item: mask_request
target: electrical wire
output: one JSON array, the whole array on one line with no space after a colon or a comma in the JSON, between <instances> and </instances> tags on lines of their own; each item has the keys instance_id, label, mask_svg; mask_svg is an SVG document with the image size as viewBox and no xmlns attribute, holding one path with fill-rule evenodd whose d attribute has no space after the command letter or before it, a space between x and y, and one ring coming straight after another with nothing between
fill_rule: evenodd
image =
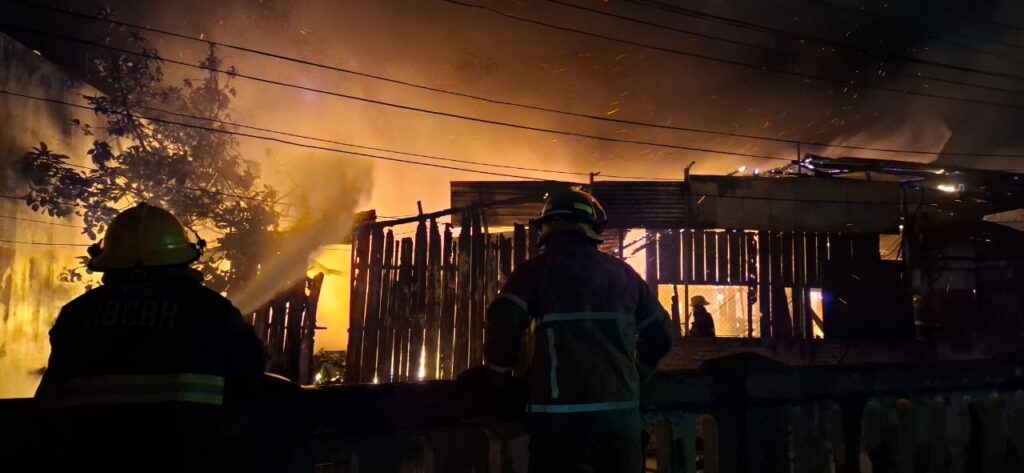
<instances>
[{"instance_id":1,"label":"electrical wire","mask_svg":"<svg viewBox=\"0 0 1024 473\"><path fill-rule=\"evenodd\" d=\"M70 15L77 17L160 34L207 44L323 69L365 77L428 91L502 105L611 123L639 126L661 129L791 144L905 154L933 155L938 153L927 150L884 148L865 146L836 144L798 140L688 127L660 124L561 110L552 108L513 102L439 88L383 76L297 58L233 44L196 38L176 32L86 14L56 7L17 2L13 4ZM954 153L947 152L942 154L952 156L1024 157L1024 154L1014 155L958 152ZM403 154L433 159L445 159L420 154L392 151L398 154ZM332 143L373 150L378 150L374 148L337 142ZM268 131L261 128L235 124L235 126L261 131ZM994 88L1015 93L1021 93L1008 89ZM283 135L294 136L294 134L278 132ZM567 174L586 175L586 173L565 173ZM478 162L466 161L467 163L482 164ZM949 81L944 79L933 78L934 80ZM527 167L519 170L532 170ZM716 39L720 37L705 35ZM691 34L699 33L685 31ZM657 26L669 28L663 25Z\"/></svg>"},{"instance_id":2,"label":"electrical wire","mask_svg":"<svg viewBox=\"0 0 1024 473\"><path fill-rule=\"evenodd\" d=\"M802 33L794 32L761 24L749 22L667 3L659 0L625 0L630 3L651 7L681 15L728 24L735 27L776 34L793 40L814 42L837 48L852 50L863 53L875 54L892 59L962 72L1007 79L1024 80L1024 76L1017 74L1001 72L918 58L899 53L882 50L866 49L860 48L854 45Z\"/></svg>"},{"instance_id":3,"label":"electrical wire","mask_svg":"<svg viewBox=\"0 0 1024 473\"><path fill-rule=\"evenodd\" d=\"M0 240L0 243L4 243L12 245L31 245L47 247L90 247L93 245L86 243L59 243L37 242L21 242L13 240Z\"/></svg>"},{"instance_id":4,"label":"electrical wire","mask_svg":"<svg viewBox=\"0 0 1024 473\"><path fill-rule=\"evenodd\" d=\"M155 122L225 134L273 142L309 149L324 151L353 156L444 169L489 175L493 176L542 181L545 180L535 177L486 171L415 161L338 149L295 142L272 137L251 134L226 130L210 127L173 121L142 115L120 112L124 115ZM89 106L68 102L61 100L27 95L0 89L1 94L57 104L80 109L93 110Z\"/></svg>"},{"instance_id":5,"label":"electrical wire","mask_svg":"<svg viewBox=\"0 0 1024 473\"><path fill-rule=\"evenodd\" d=\"M696 53L629 40L560 25L545 22L508 13L488 6L468 3L457 0L440 0L445 2L466 7L484 10L511 19L548 28L554 30L573 33L637 47L740 67L750 70L792 76L807 80L814 80L841 85L845 87L857 87L878 90L903 95L917 96L965 103L969 103L1018 110L1024 110L1024 105L1020 105L966 97L916 91L875 84L864 83L843 79L761 65L704 54Z\"/></svg>"},{"instance_id":6,"label":"electrical wire","mask_svg":"<svg viewBox=\"0 0 1024 473\"><path fill-rule=\"evenodd\" d=\"M79 225L63 224L58 222L54 222L42 220L24 218L15 216L5 215L0 215L0 219L5 219L10 220L27 222L41 224L64 227L80 229L84 228L83 226Z\"/></svg>"},{"instance_id":7,"label":"electrical wire","mask_svg":"<svg viewBox=\"0 0 1024 473\"><path fill-rule=\"evenodd\" d=\"M715 149L668 144L649 141L607 137L582 133L513 123L412 106L363 97L246 74L231 70L226 70L162 57L157 55L142 53L101 43L51 32L4 23L0 23L0 27L23 30L37 34L136 56L211 72L221 73L233 77L237 77L257 82L352 100L400 110L415 112L491 125L502 126L517 129L617 143L641 145L671 149L759 159L790 161L789 159L748 153L724 151Z\"/></svg>"},{"instance_id":8,"label":"electrical wire","mask_svg":"<svg viewBox=\"0 0 1024 473\"><path fill-rule=\"evenodd\" d=\"M618 14L612 12L559 0L547 0L553 3L599 15L662 29L728 43L751 48L759 49L777 54L818 61L822 58L809 55L738 40L703 33L653 22ZM927 74L917 73L906 73L898 71L893 71L888 75L904 77L916 80L923 79L938 82L1001 92L1017 95L1021 95L1022 91L1013 89L939 77Z\"/></svg>"}]
</instances>

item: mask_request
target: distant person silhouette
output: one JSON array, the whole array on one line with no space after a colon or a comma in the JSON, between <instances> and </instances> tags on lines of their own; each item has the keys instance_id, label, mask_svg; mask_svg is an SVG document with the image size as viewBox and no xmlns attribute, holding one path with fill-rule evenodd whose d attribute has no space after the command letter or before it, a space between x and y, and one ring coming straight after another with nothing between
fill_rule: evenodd
<instances>
[{"instance_id":1,"label":"distant person silhouette","mask_svg":"<svg viewBox=\"0 0 1024 473\"><path fill-rule=\"evenodd\" d=\"M691 329L689 335L693 337L704 338L712 338L716 337L714 321L712 317L705 307L711 304L701 295L696 295L691 298L690 304L692 308L693 320Z\"/></svg>"}]
</instances>

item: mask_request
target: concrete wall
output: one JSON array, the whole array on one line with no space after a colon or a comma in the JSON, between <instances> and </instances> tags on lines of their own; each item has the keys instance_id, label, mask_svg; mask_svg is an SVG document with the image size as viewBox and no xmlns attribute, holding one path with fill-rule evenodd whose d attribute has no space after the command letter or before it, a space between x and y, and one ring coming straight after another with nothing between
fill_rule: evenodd
<instances>
[{"instance_id":1,"label":"concrete wall","mask_svg":"<svg viewBox=\"0 0 1024 473\"><path fill-rule=\"evenodd\" d=\"M20 200L2 197L0 201L0 334L0 398L30 396L38 383L41 369L45 366L49 352L48 331L62 305L83 291L83 284L60 283L60 273L77 264L76 257L85 255L85 247L32 245L12 242L63 243L90 243L78 228L54 225L78 225L81 221L56 219L32 211ZM74 117L86 122L95 121L92 113L59 105L0 94L0 196L22 196L26 190L11 165L33 146L43 142L56 151L73 157L75 163L84 165L87 150L92 142L68 123ZM92 88L74 80L46 59L45 52L37 53L0 33L0 89L25 94L82 103L81 93L96 93ZM15 219L11 217L43 221L48 224Z\"/></svg>"}]
</instances>

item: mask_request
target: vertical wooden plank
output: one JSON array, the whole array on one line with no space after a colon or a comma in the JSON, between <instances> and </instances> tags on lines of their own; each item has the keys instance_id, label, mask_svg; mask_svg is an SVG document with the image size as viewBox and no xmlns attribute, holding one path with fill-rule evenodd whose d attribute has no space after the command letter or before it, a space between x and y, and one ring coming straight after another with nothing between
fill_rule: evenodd
<instances>
[{"instance_id":1,"label":"vertical wooden plank","mask_svg":"<svg viewBox=\"0 0 1024 473\"><path fill-rule=\"evenodd\" d=\"M775 232L772 236L771 261L771 306L772 334L773 338L793 338L793 325L790 317L789 302L786 295L785 288L792 281L784 279L786 269L788 265L791 279L792 263L792 236L781 232Z\"/></svg>"},{"instance_id":2,"label":"vertical wooden plank","mask_svg":"<svg viewBox=\"0 0 1024 473\"><path fill-rule=\"evenodd\" d=\"M420 327L415 315L416 305L416 275L414 263L414 241L410 238L403 238L401 244L401 254L400 267L404 300L401 309L403 324L400 328L401 372L400 381L407 382L414 378L418 370L418 363L420 356L420 346L414 346L416 339L415 330Z\"/></svg>"},{"instance_id":3,"label":"vertical wooden plank","mask_svg":"<svg viewBox=\"0 0 1024 473\"><path fill-rule=\"evenodd\" d=\"M360 227L353 231L352 258L350 272L351 290L349 320L349 337L346 355L346 370L344 380L345 384L354 384L359 383L361 378L360 369L361 365L362 339L365 312L366 292L366 287L368 279L369 231L366 227Z\"/></svg>"},{"instance_id":4,"label":"vertical wooden plank","mask_svg":"<svg viewBox=\"0 0 1024 473\"><path fill-rule=\"evenodd\" d=\"M686 229L681 232L682 241L681 256L682 260L681 277L684 282L688 279L693 282L694 276L693 234L693 230ZM689 304L688 300L683 303Z\"/></svg>"},{"instance_id":5,"label":"vertical wooden plank","mask_svg":"<svg viewBox=\"0 0 1024 473\"><path fill-rule=\"evenodd\" d=\"M442 260L441 249L441 237L436 219L430 220L427 280L427 292L426 305L427 323L425 331L426 363L425 379L430 380L436 379L439 375L439 350L441 309L440 311L441 291L441 264Z\"/></svg>"},{"instance_id":6,"label":"vertical wooden plank","mask_svg":"<svg viewBox=\"0 0 1024 473\"><path fill-rule=\"evenodd\" d=\"M396 266L397 262L395 248L394 232L389 228L385 237L382 280L381 315L382 319L379 340L379 353L376 372L376 378L380 383L392 382L392 372L394 365L394 342L396 326L396 305L397 301L396 292Z\"/></svg>"},{"instance_id":7,"label":"vertical wooden plank","mask_svg":"<svg viewBox=\"0 0 1024 473\"><path fill-rule=\"evenodd\" d=\"M715 285L718 284L717 273L718 266L717 247L717 237L716 232L710 231L705 231L705 242L704 246L705 254L705 275L704 280L709 284Z\"/></svg>"},{"instance_id":8,"label":"vertical wooden plank","mask_svg":"<svg viewBox=\"0 0 1024 473\"><path fill-rule=\"evenodd\" d=\"M383 263L385 236L382 227L376 226L371 230L370 246L370 257L368 273L368 284L366 304L366 314L364 326L362 361L362 367L360 371L362 375L361 382L372 382L376 371L380 327L380 309L381 287L383 272Z\"/></svg>"},{"instance_id":9,"label":"vertical wooden plank","mask_svg":"<svg viewBox=\"0 0 1024 473\"><path fill-rule=\"evenodd\" d=\"M792 305L793 309L794 331L797 338L812 339L812 332L807 331L808 327L806 323L804 303L806 299L805 292L805 285L806 273L804 265L805 261L805 234L802 232L793 232L793 261L794 265L793 274Z\"/></svg>"},{"instance_id":10,"label":"vertical wooden plank","mask_svg":"<svg viewBox=\"0 0 1024 473\"><path fill-rule=\"evenodd\" d=\"M442 261L441 306L439 343L440 347L439 351L440 379L454 379L453 360L454 349L453 345L455 325L455 314L457 299L456 285L457 281L457 264L451 225L446 223L442 243Z\"/></svg>"},{"instance_id":11,"label":"vertical wooden plank","mask_svg":"<svg viewBox=\"0 0 1024 473\"><path fill-rule=\"evenodd\" d=\"M758 273L758 257L759 251L755 233L742 232L745 244L744 253L745 258L744 267L744 281L747 286L747 337L750 338L754 337L754 322L755 312L754 305L758 300L759 296Z\"/></svg>"},{"instance_id":12,"label":"vertical wooden plank","mask_svg":"<svg viewBox=\"0 0 1024 473\"><path fill-rule=\"evenodd\" d=\"M806 283L808 287L820 287L819 269L820 265L818 247L819 238L817 234L807 234L805 240L805 253Z\"/></svg>"},{"instance_id":13,"label":"vertical wooden plank","mask_svg":"<svg viewBox=\"0 0 1024 473\"><path fill-rule=\"evenodd\" d=\"M716 273L718 283L723 285L728 283L729 273L729 251L728 232L723 231L716 234L717 248L717 269Z\"/></svg>"},{"instance_id":14,"label":"vertical wooden plank","mask_svg":"<svg viewBox=\"0 0 1024 473\"><path fill-rule=\"evenodd\" d=\"M526 260L528 256L527 237L527 231L525 226L521 224L515 224L513 228L513 234L512 249L514 267L518 267L520 263Z\"/></svg>"},{"instance_id":15,"label":"vertical wooden plank","mask_svg":"<svg viewBox=\"0 0 1024 473\"><path fill-rule=\"evenodd\" d=\"M283 354L284 363L282 375L296 383L301 383L299 376L302 340L303 316L306 310L305 277L300 284L295 285L289 293L287 300L288 305L285 326Z\"/></svg>"},{"instance_id":16,"label":"vertical wooden plank","mask_svg":"<svg viewBox=\"0 0 1024 473\"><path fill-rule=\"evenodd\" d=\"M658 249L657 253L658 257L658 282L665 284L677 284L682 281L680 268L681 264L681 238L680 233L676 230L669 230L659 235L658 242Z\"/></svg>"},{"instance_id":17,"label":"vertical wooden plank","mask_svg":"<svg viewBox=\"0 0 1024 473\"><path fill-rule=\"evenodd\" d=\"M315 342L315 336L317 328L317 318L319 298L325 274L320 272L312 278L308 278L304 286L307 290L306 307L303 318L303 331L300 360L299 383L306 385L313 384L313 369Z\"/></svg>"},{"instance_id":18,"label":"vertical wooden plank","mask_svg":"<svg viewBox=\"0 0 1024 473\"><path fill-rule=\"evenodd\" d=\"M412 293L412 309L410 313L410 380L418 379L425 362L424 356L425 344L427 282L427 264L428 250L426 222L422 220L418 223L413 248L413 271L414 275Z\"/></svg>"},{"instance_id":19,"label":"vertical wooden plank","mask_svg":"<svg viewBox=\"0 0 1024 473\"><path fill-rule=\"evenodd\" d=\"M693 262L693 283L702 284L706 282L706 273L705 268L706 258L704 246L705 246L705 230L692 230ZM685 302L689 305L689 300Z\"/></svg>"},{"instance_id":20,"label":"vertical wooden plank","mask_svg":"<svg viewBox=\"0 0 1024 473\"><path fill-rule=\"evenodd\" d=\"M763 230L758 232L757 247L758 245L758 279L760 322L761 337L766 339L772 337L771 328L771 247L772 239L769 232Z\"/></svg>"},{"instance_id":21,"label":"vertical wooden plank","mask_svg":"<svg viewBox=\"0 0 1024 473\"><path fill-rule=\"evenodd\" d=\"M485 312L484 304L486 288L486 273L488 253L487 248L487 236L482 229L481 213L478 211L473 213L472 261L471 266L472 277L470 311L470 338L469 367L477 366L483 363L482 353L483 349L483 324Z\"/></svg>"},{"instance_id":22,"label":"vertical wooden plank","mask_svg":"<svg viewBox=\"0 0 1024 473\"><path fill-rule=\"evenodd\" d=\"M780 264L782 283L787 286L792 286L794 281L793 246L793 242L794 236L792 232L782 232L780 237L781 247Z\"/></svg>"},{"instance_id":23,"label":"vertical wooden plank","mask_svg":"<svg viewBox=\"0 0 1024 473\"><path fill-rule=\"evenodd\" d=\"M270 371L277 374L284 375L285 370L284 347L284 343L285 327L287 319L287 298L283 297L275 297L272 306L270 329L268 339L267 352L268 364Z\"/></svg>"},{"instance_id":24,"label":"vertical wooden plank","mask_svg":"<svg viewBox=\"0 0 1024 473\"><path fill-rule=\"evenodd\" d=\"M645 278L647 283L655 294L657 294L658 276L658 259L657 255L658 245L658 236L657 232L650 230L646 230L646 242L644 246L645 272Z\"/></svg>"},{"instance_id":25,"label":"vertical wooden plank","mask_svg":"<svg viewBox=\"0 0 1024 473\"><path fill-rule=\"evenodd\" d=\"M472 249L473 231L471 222L473 218L471 212L467 211L463 216L461 229L458 241L458 265L457 288L458 300L457 304L454 343L455 347L454 362L454 376L458 374L469 367L470 328L472 279Z\"/></svg>"},{"instance_id":26,"label":"vertical wooden plank","mask_svg":"<svg viewBox=\"0 0 1024 473\"><path fill-rule=\"evenodd\" d=\"M264 305L256 310L253 315L253 323L254 331L259 339L263 347L267 346L268 340L270 309L269 305Z\"/></svg>"},{"instance_id":27,"label":"vertical wooden plank","mask_svg":"<svg viewBox=\"0 0 1024 473\"><path fill-rule=\"evenodd\" d=\"M732 230L732 231L727 232L727 237L729 250L728 269L728 280L730 284L740 284L744 282L744 270L745 264L743 252L745 247L744 232Z\"/></svg>"}]
</instances>

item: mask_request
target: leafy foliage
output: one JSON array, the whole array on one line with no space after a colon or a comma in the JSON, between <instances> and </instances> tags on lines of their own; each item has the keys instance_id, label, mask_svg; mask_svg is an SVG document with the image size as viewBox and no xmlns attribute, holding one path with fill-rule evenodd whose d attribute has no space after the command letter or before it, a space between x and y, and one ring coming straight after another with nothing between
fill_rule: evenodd
<instances>
[{"instance_id":1,"label":"leafy foliage","mask_svg":"<svg viewBox=\"0 0 1024 473\"><path fill-rule=\"evenodd\" d=\"M142 35L112 27L109 42L124 42L144 56L112 53L93 62L106 94L84 97L104 122L104 126L91 127L73 119L72 123L82 134L96 138L88 152L91 167L73 166L70 157L56 152L43 143L27 152L19 161L19 170L30 185L25 203L35 211L57 217L80 216L84 222L84 234L95 241L118 211L142 201L168 209L193 231L216 236L216 245L211 246L200 263L207 276L207 284L218 290L229 291L256 275L263 249L277 234L280 215L275 207L276 189L258 183L258 166L240 154L235 136L208 130L231 130L219 121L230 121L229 105L236 94L231 75L204 70L201 77L181 80L180 85L166 85L157 50ZM212 45L201 64L210 69L223 69L222 61ZM76 268L64 278L69 281L81 280ZM147 117L206 128L192 128L142 117Z\"/></svg>"}]
</instances>

